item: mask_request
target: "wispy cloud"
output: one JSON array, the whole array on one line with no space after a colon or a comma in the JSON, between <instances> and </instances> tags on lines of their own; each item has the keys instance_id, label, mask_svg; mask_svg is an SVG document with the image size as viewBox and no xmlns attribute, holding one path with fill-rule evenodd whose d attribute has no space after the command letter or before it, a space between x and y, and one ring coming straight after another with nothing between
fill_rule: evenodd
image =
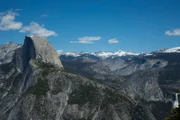
<instances>
[{"instance_id":1,"label":"wispy cloud","mask_svg":"<svg viewBox=\"0 0 180 120\"><path fill-rule=\"evenodd\" d=\"M109 40L108 39L108 43L113 44L117 44L119 42L117 38L113 38Z\"/></svg>"},{"instance_id":2,"label":"wispy cloud","mask_svg":"<svg viewBox=\"0 0 180 120\"><path fill-rule=\"evenodd\" d=\"M0 30L8 31L9 30L18 30L22 28L23 24L24 23L20 22L15 21L16 16L20 16L19 15L16 11L20 11L18 10L16 10L12 11L14 10L10 10L7 12L1 12L0 15Z\"/></svg>"},{"instance_id":3,"label":"wispy cloud","mask_svg":"<svg viewBox=\"0 0 180 120\"><path fill-rule=\"evenodd\" d=\"M53 36L57 36L57 33L51 30L46 30L48 29L44 28L43 24L41 27L38 23L34 22L31 22L29 26L26 26L24 27L19 31L23 33L28 32L32 35L44 36L45 37Z\"/></svg>"},{"instance_id":4,"label":"wispy cloud","mask_svg":"<svg viewBox=\"0 0 180 120\"><path fill-rule=\"evenodd\" d=\"M40 17L42 18L47 17L49 16L46 14L42 14Z\"/></svg>"},{"instance_id":5,"label":"wispy cloud","mask_svg":"<svg viewBox=\"0 0 180 120\"><path fill-rule=\"evenodd\" d=\"M169 30L164 33L169 36L180 36L180 29L178 28L179 29Z\"/></svg>"},{"instance_id":6,"label":"wispy cloud","mask_svg":"<svg viewBox=\"0 0 180 120\"><path fill-rule=\"evenodd\" d=\"M82 37L78 38L78 41L70 41L70 43L75 43L88 44L93 44L94 42L102 39L100 36L84 36L86 37Z\"/></svg>"}]
</instances>

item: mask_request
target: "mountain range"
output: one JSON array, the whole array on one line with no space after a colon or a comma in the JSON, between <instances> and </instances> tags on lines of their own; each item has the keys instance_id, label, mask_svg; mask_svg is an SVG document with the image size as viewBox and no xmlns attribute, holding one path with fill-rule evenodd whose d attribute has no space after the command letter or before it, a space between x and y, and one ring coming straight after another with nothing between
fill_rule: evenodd
<instances>
[{"instance_id":1,"label":"mountain range","mask_svg":"<svg viewBox=\"0 0 180 120\"><path fill-rule=\"evenodd\" d=\"M57 52L50 43L45 38L38 36L26 36L23 45L20 45L12 42L6 43L0 46L0 120L163 120L165 116L168 116L175 102L178 105L178 96L180 85L180 49L179 47L167 49L163 49L149 53L136 53L120 51L114 52L81 52L77 53L73 52Z\"/></svg>"},{"instance_id":2,"label":"mountain range","mask_svg":"<svg viewBox=\"0 0 180 120\"><path fill-rule=\"evenodd\" d=\"M57 51L59 55L71 56L76 57L81 56L87 54L96 56L102 58L106 58L116 56L120 56L118 57L123 56L134 56L145 55L143 56L153 55L153 53L180 53L180 47L173 47L175 48L163 49L162 49L150 52L151 53L138 53L128 52L121 50L119 50L115 52L101 52L103 51L99 52L65 52L61 50L59 50Z\"/></svg>"}]
</instances>

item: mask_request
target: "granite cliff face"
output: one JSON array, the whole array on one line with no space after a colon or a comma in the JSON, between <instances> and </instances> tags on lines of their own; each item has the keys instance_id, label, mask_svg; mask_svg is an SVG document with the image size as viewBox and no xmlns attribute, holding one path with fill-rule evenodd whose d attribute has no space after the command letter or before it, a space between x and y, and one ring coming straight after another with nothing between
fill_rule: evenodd
<instances>
[{"instance_id":1,"label":"granite cliff face","mask_svg":"<svg viewBox=\"0 0 180 120\"><path fill-rule=\"evenodd\" d=\"M23 47L23 52L22 57L23 55L23 60L24 70L27 66L26 65L28 64L31 59L33 59L37 60L38 59L45 63L49 63L53 64L58 67L60 68L64 68L63 67L59 59L58 60L58 55L57 53L50 43L45 38L38 36L26 36Z\"/></svg>"},{"instance_id":2,"label":"granite cliff face","mask_svg":"<svg viewBox=\"0 0 180 120\"><path fill-rule=\"evenodd\" d=\"M0 76L0 87L1 91L0 93L1 97L0 104L0 119L9 119L8 115L11 110L18 102L30 87L35 85L36 83L37 85L38 80L36 79L39 73L38 67L34 62L34 61L38 61L44 63L51 64L52 66L56 66L56 68L60 69L64 68L63 67L60 61L56 52L49 42L44 38L35 36L31 37L26 37L25 40L24 45L19 45L11 42L7 43L0 47L1 53Z\"/></svg>"},{"instance_id":3,"label":"granite cliff face","mask_svg":"<svg viewBox=\"0 0 180 120\"><path fill-rule=\"evenodd\" d=\"M12 62L14 58L15 50L19 48L20 46L21 48L21 45L11 42L7 42L9 43L5 43L5 44L0 46L0 52L1 50L0 55L0 64L4 64L7 63Z\"/></svg>"},{"instance_id":4,"label":"granite cliff face","mask_svg":"<svg viewBox=\"0 0 180 120\"><path fill-rule=\"evenodd\" d=\"M165 67L172 68L170 61L156 59L153 61L149 58L144 60L144 58L117 58L113 62L114 58L105 59L101 59L95 56L88 57L85 55L84 57L76 58L71 57L71 59L62 57L63 66L55 50L45 38L36 36L26 36L23 45L18 45L14 43L8 43L0 47L1 53L2 55L0 65L0 120L146 120L161 120L169 111L172 107L172 100L171 95L165 94L164 89L168 91L166 84L169 81L164 80L165 84L160 83L166 76L162 73L157 72ZM71 73L78 73L86 77L84 77ZM168 69L169 73L171 73L171 69ZM160 85L166 85L162 88ZM72 58L75 61L71 61ZM167 86L173 88L172 86Z\"/></svg>"}]
</instances>

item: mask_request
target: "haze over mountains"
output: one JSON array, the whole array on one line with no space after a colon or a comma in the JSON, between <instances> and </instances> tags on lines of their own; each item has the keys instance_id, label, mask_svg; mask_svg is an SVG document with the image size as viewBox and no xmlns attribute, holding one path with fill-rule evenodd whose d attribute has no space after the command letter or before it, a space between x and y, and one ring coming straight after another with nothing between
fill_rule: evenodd
<instances>
[{"instance_id":1,"label":"haze over mountains","mask_svg":"<svg viewBox=\"0 0 180 120\"><path fill-rule=\"evenodd\" d=\"M149 54L134 54L130 52L126 52L120 51L106 54L106 52L92 53L65 53L58 55L53 47L45 38L36 36L26 36L23 45L10 42L0 46L0 119L3 120L161 120L166 116L168 116L174 104L179 102L178 99L178 95L180 83L180 57L179 48L156 51Z\"/></svg>"}]
</instances>

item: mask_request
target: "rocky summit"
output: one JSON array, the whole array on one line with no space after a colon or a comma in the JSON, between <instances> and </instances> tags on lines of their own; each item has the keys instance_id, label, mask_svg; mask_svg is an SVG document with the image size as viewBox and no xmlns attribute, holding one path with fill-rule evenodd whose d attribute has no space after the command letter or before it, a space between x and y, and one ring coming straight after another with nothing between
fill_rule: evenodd
<instances>
[{"instance_id":1,"label":"rocky summit","mask_svg":"<svg viewBox=\"0 0 180 120\"><path fill-rule=\"evenodd\" d=\"M21 45L10 42L0 46L0 120L162 120L166 116L167 116L172 108L174 101L178 104L178 93L175 98L175 93L177 93L179 88L179 53L155 53L151 56L143 55L140 54L136 55L111 56L103 59L98 56L86 53L78 56L73 56L61 55L60 58L50 43L45 38L37 36L26 36L23 46Z\"/></svg>"},{"instance_id":2,"label":"rocky summit","mask_svg":"<svg viewBox=\"0 0 180 120\"><path fill-rule=\"evenodd\" d=\"M49 63L53 64L58 67L60 68L64 68L63 67L58 57L58 55L54 48L52 46L49 42L49 41L42 37L38 36L26 36L23 47L23 56L24 64L27 64L28 63L30 59L37 59L35 60L39 59L43 62L45 63Z\"/></svg>"}]
</instances>

